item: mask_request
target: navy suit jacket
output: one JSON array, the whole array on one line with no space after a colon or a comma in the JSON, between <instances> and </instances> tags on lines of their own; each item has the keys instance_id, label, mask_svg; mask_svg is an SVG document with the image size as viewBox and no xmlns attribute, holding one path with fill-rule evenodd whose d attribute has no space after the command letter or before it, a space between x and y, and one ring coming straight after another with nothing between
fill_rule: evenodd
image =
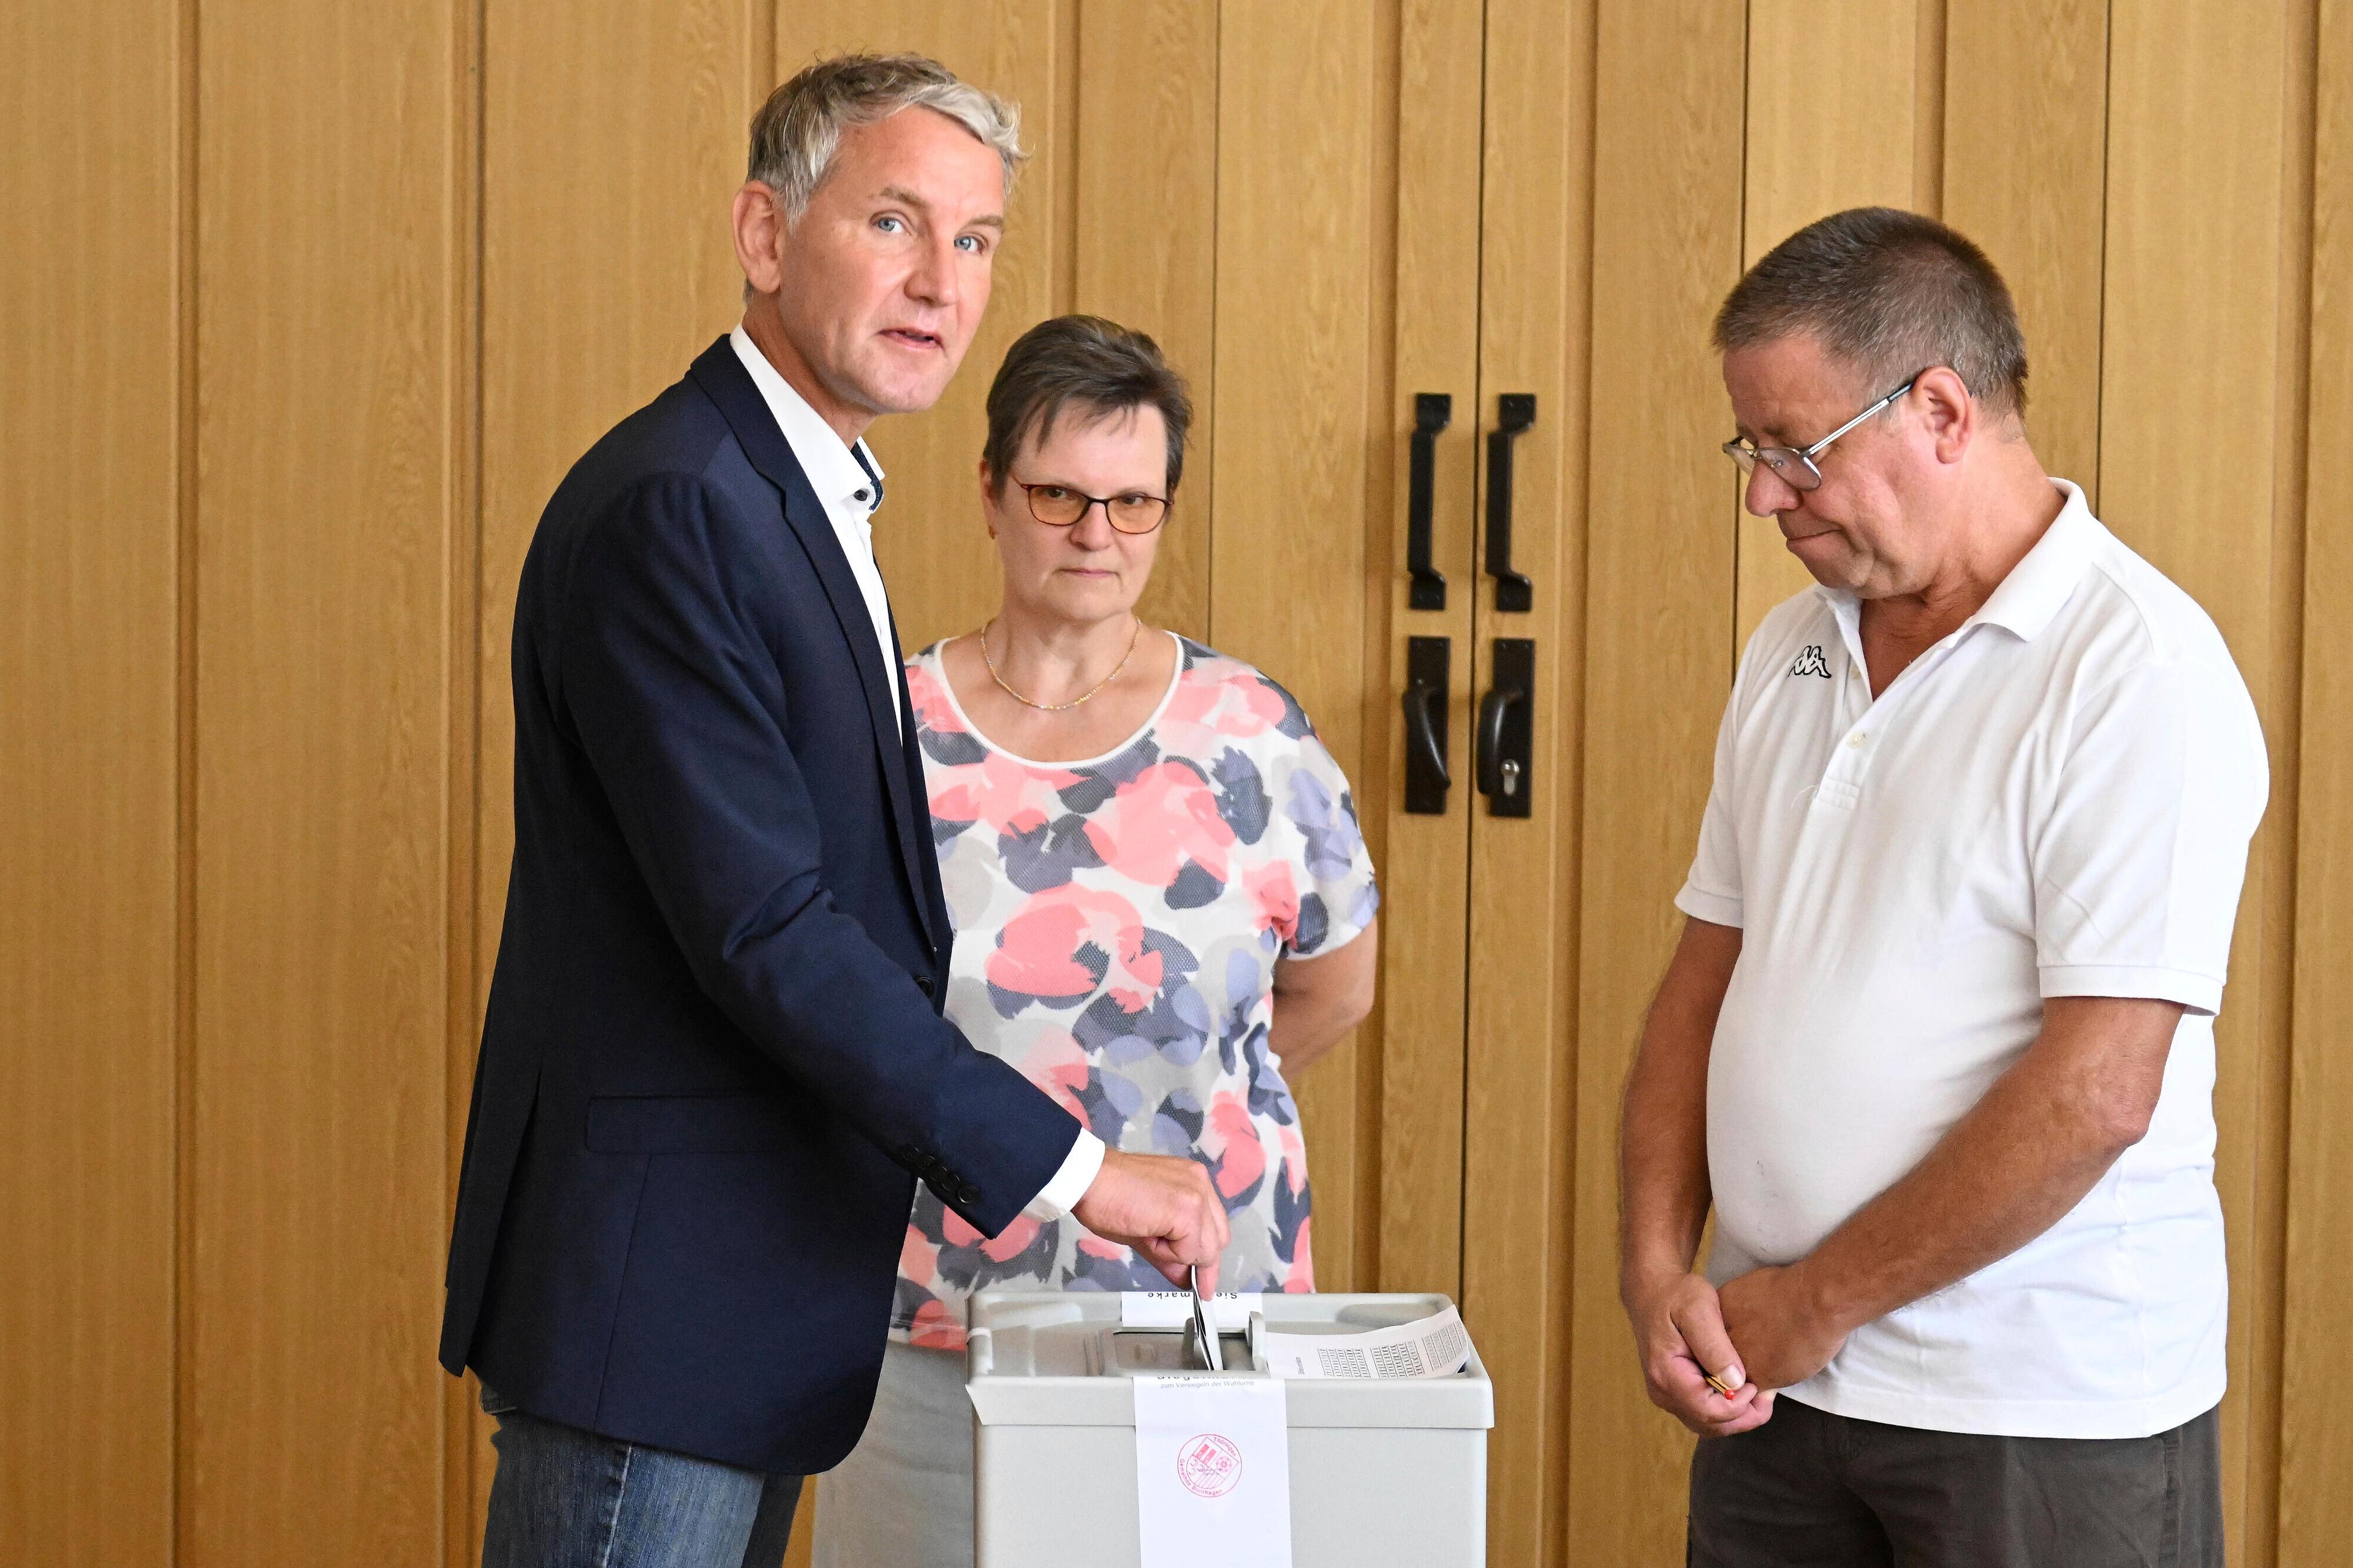
<instances>
[{"instance_id":1,"label":"navy suit jacket","mask_svg":"<svg viewBox=\"0 0 2353 1568\"><path fill-rule=\"evenodd\" d=\"M1001 1231L1054 1174L1077 1137L1077 1122L1007 1065L975 1049L940 1016L951 944L911 714L904 736L866 606L827 515L752 380L723 337L676 384L600 440L565 479L541 519L521 579L514 630L515 844L506 913L480 1048L448 1263L440 1362L454 1373L467 1365L527 1413L633 1441L779 1474L830 1468L860 1436L873 1396L916 1174L980 1232Z\"/></svg>"}]
</instances>

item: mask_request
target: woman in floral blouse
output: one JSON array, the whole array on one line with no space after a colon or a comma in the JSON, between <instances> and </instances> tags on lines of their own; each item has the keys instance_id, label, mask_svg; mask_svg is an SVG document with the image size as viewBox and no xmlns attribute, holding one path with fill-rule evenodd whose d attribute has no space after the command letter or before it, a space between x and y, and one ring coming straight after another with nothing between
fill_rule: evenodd
<instances>
[{"instance_id":1,"label":"woman in floral blouse","mask_svg":"<svg viewBox=\"0 0 2353 1568\"><path fill-rule=\"evenodd\" d=\"M991 387L979 499L1003 568L1003 606L981 629L924 649L907 669L944 889L956 930L945 1012L976 1046L1012 1062L1117 1150L1190 1155L1207 1166L1229 1214L1220 1286L1241 1290L1313 1290L1310 1186L1290 1075L1338 1040L1371 1005L1377 894L1345 778L1294 700L1253 666L1140 621L1135 614L1180 475L1189 400L1150 338L1093 317L1044 321L1013 344ZM822 1483L816 1545L818 1566L971 1564L972 1418L962 1391L965 1299L979 1288L1116 1291L1166 1288L1151 1264L1065 1219L1020 1218L996 1238L982 1237L921 1188L904 1244L890 1347L874 1412L859 1449Z\"/></svg>"}]
</instances>

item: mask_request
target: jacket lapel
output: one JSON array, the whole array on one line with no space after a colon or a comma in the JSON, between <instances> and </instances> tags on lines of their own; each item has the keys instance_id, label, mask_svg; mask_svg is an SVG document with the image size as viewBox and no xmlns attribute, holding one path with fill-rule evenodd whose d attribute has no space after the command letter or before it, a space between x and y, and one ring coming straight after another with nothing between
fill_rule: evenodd
<instances>
[{"instance_id":1,"label":"jacket lapel","mask_svg":"<svg viewBox=\"0 0 2353 1568\"><path fill-rule=\"evenodd\" d=\"M902 673L885 670L866 603L825 510L757 388L724 335L694 363L690 374L723 414L753 467L780 492L785 518L813 563L860 678L889 798L890 813L909 893L934 952L943 946L920 868L933 853L930 846L914 841L912 785L907 770L908 751L888 683ZM913 715L909 710L907 735L911 737Z\"/></svg>"}]
</instances>

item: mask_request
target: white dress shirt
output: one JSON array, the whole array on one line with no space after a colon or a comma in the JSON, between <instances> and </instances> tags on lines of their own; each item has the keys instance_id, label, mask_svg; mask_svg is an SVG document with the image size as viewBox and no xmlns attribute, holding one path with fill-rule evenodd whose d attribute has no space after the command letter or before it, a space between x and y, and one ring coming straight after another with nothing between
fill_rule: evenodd
<instances>
[{"instance_id":1,"label":"white dress shirt","mask_svg":"<svg viewBox=\"0 0 2353 1568\"><path fill-rule=\"evenodd\" d=\"M885 684L903 733L896 673L901 656L893 638L886 593L872 547L871 516L881 500L881 466L861 438L855 448L842 442L839 436L775 368L739 323L731 335L731 345L753 379L822 505L863 598L882 658Z\"/></svg>"},{"instance_id":2,"label":"white dress shirt","mask_svg":"<svg viewBox=\"0 0 2353 1568\"><path fill-rule=\"evenodd\" d=\"M822 505L865 603L901 731L904 729L897 674L901 655L893 637L886 591L873 551L871 518L882 497L881 465L863 441L849 446L778 372L739 323L731 334L732 347L754 382ZM1032 1218L1053 1219L1071 1212L1099 1173L1106 1152L1103 1142L1083 1126L1060 1167L1028 1206ZM920 790L923 781L917 777L911 784Z\"/></svg>"},{"instance_id":3,"label":"white dress shirt","mask_svg":"<svg viewBox=\"0 0 2353 1568\"><path fill-rule=\"evenodd\" d=\"M2037 1037L2045 999L2070 995L2161 999L2183 1005L2150 1127L2066 1215L2008 1257L1856 1331L1825 1369L1786 1391L1799 1402L1854 1418L1950 1432L2070 1438L2141 1438L2198 1417L2222 1397L2227 1300L2222 1216L2213 1181L2215 1033L2248 846L2266 801L2267 761L2256 713L2221 634L2196 604L2099 523L2072 484L2057 520L1977 614L1872 696L1853 595L1815 587L1776 608L1748 642L1724 720L1698 855L1677 903L1686 914L1744 932L1709 1056L1706 1131L1716 1226L1711 1279L1797 1260L1917 1163Z\"/></svg>"}]
</instances>

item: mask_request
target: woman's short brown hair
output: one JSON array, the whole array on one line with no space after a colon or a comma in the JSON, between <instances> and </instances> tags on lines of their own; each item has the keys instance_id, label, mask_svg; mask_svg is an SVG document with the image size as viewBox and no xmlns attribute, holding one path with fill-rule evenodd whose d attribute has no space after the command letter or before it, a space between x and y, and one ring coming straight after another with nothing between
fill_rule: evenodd
<instances>
[{"instance_id":1,"label":"woman's short brown hair","mask_svg":"<svg viewBox=\"0 0 2353 1568\"><path fill-rule=\"evenodd\" d=\"M1039 445L1050 438L1057 417L1073 406L1091 423L1147 405L1159 410L1166 431L1166 488L1172 498L1179 481L1192 407L1184 379L1168 364L1152 337L1099 317L1076 313L1047 320L1029 329L1011 345L997 371L987 398L987 433L983 456L989 468L992 489L1000 491L1012 460L1033 432Z\"/></svg>"}]
</instances>

